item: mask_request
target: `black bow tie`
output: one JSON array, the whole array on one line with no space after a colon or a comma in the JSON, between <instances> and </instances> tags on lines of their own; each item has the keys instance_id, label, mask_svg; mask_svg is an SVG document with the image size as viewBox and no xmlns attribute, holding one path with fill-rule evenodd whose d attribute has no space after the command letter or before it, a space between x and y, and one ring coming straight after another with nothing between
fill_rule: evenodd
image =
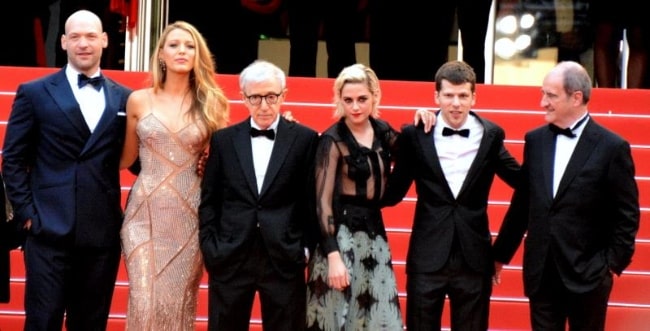
<instances>
[{"instance_id":1,"label":"black bow tie","mask_svg":"<svg viewBox=\"0 0 650 331\"><path fill-rule=\"evenodd\" d=\"M579 121L575 124L573 128L565 128L563 129L559 127L554 124L549 124L549 128L556 136L559 135L564 135L570 138L575 138L576 136L577 135L573 133L573 130L575 130L579 127L586 121L589 116L589 115L585 116Z\"/></svg>"},{"instance_id":2,"label":"black bow tie","mask_svg":"<svg viewBox=\"0 0 650 331\"><path fill-rule=\"evenodd\" d=\"M445 127L444 129L443 127L442 135L445 136L450 136L456 134L457 134L463 137L469 137L470 130L469 129L465 129L457 130L447 127Z\"/></svg>"},{"instance_id":3,"label":"black bow tie","mask_svg":"<svg viewBox=\"0 0 650 331\"><path fill-rule=\"evenodd\" d=\"M251 128L250 133L252 137L264 136L271 140L274 140L275 136L275 133L273 129L259 130L255 128Z\"/></svg>"},{"instance_id":4,"label":"black bow tie","mask_svg":"<svg viewBox=\"0 0 650 331\"><path fill-rule=\"evenodd\" d=\"M79 74L78 77L78 87L82 89L85 85L90 84L98 91L101 89L104 79L102 75L91 78L83 74Z\"/></svg>"},{"instance_id":5,"label":"black bow tie","mask_svg":"<svg viewBox=\"0 0 650 331\"><path fill-rule=\"evenodd\" d=\"M553 124L549 124L549 127L552 132L556 135L564 135L570 138L573 138L577 136L573 133L571 128L561 128Z\"/></svg>"}]
</instances>

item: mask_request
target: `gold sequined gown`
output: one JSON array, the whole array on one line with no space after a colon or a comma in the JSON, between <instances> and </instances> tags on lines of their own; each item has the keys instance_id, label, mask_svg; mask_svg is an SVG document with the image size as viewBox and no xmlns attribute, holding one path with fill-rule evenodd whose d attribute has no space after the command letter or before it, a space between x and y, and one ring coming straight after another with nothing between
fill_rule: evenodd
<instances>
[{"instance_id":1,"label":"gold sequined gown","mask_svg":"<svg viewBox=\"0 0 650 331\"><path fill-rule=\"evenodd\" d=\"M209 134L203 126L195 122L176 132L171 131L151 112L139 121L136 129L140 141L139 154L142 169L133 186L125 211L125 219L121 232L122 243L130 288L126 325L126 329L131 331L194 330L198 291L203 271L203 263L198 241L198 206L200 198L200 177L195 173L198 159L208 142Z\"/></svg>"}]
</instances>

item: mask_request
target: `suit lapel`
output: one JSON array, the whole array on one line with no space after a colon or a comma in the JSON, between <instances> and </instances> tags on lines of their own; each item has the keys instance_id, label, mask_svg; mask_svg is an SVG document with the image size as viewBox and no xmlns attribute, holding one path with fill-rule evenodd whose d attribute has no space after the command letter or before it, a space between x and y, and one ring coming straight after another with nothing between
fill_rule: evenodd
<instances>
[{"instance_id":1,"label":"suit lapel","mask_svg":"<svg viewBox=\"0 0 650 331\"><path fill-rule=\"evenodd\" d=\"M549 130L551 129L547 129L542 131L541 143L542 145L542 150L543 184L547 192L546 196L551 200L553 199L553 182L554 160L556 142L555 135Z\"/></svg>"},{"instance_id":2,"label":"suit lapel","mask_svg":"<svg viewBox=\"0 0 650 331\"><path fill-rule=\"evenodd\" d=\"M555 199L559 198L566 190L569 185L584 166L596 146L600 136L591 119L586 124L573 153L570 158L562 178L559 184Z\"/></svg>"},{"instance_id":3,"label":"suit lapel","mask_svg":"<svg viewBox=\"0 0 650 331\"><path fill-rule=\"evenodd\" d=\"M252 146L250 134L250 116L248 119L237 126L233 138L233 144L236 155L243 169L249 187L255 196L257 196L257 187L256 180L253 157L252 156Z\"/></svg>"},{"instance_id":4,"label":"suit lapel","mask_svg":"<svg viewBox=\"0 0 650 331\"><path fill-rule=\"evenodd\" d=\"M495 136L495 129L492 124L484 121L479 117L470 111L470 116L475 116L479 122L483 125L484 131L477 153L469 168L457 197L461 197L464 191L468 188L472 186L474 180L478 178L477 174L482 171L483 161L487 156Z\"/></svg>"},{"instance_id":5,"label":"suit lapel","mask_svg":"<svg viewBox=\"0 0 650 331\"><path fill-rule=\"evenodd\" d=\"M441 166L435 145L433 135L433 129L428 133L424 133L424 131L417 127L415 131L418 143L421 149L422 155L424 159L425 164L430 168L435 178L437 179L436 182L443 183L445 184L440 186L444 186L449 196L453 198L453 194L449 186Z\"/></svg>"},{"instance_id":6,"label":"suit lapel","mask_svg":"<svg viewBox=\"0 0 650 331\"><path fill-rule=\"evenodd\" d=\"M60 109L65 117L69 120L73 127L86 139L90 134L90 131L81 112L79 105L75 98L66 76L64 67L44 86Z\"/></svg>"},{"instance_id":7,"label":"suit lapel","mask_svg":"<svg viewBox=\"0 0 650 331\"><path fill-rule=\"evenodd\" d=\"M87 151L91 147L103 136L104 132L117 117L117 113L120 109L119 100L115 93L116 85L110 80L106 79L104 84L105 108L98 123L85 146L84 150L82 153Z\"/></svg>"},{"instance_id":8,"label":"suit lapel","mask_svg":"<svg viewBox=\"0 0 650 331\"><path fill-rule=\"evenodd\" d=\"M265 193L277 174L283 163L290 149L292 144L295 140L296 132L294 129L294 124L284 121L284 119L280 118L276 132L276 136L269 162L260 194L261 197Z\"/></svg>"}]
</instances>

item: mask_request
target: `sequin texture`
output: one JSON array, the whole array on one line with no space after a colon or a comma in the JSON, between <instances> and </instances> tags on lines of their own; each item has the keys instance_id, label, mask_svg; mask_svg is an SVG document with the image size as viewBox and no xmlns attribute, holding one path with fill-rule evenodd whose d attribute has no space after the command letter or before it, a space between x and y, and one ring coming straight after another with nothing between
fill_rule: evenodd
<instances>
[{"instance_id":1,"label":"sequin texture","mask_svg":"<svg viewBox=\"0 0 650 331\"><path fill-rule=\"evenodd\" d=\"M200 178L196 173L197 162L209 138L207 130L200 124L192 123L176 132L171 132L151 113L139 120L136 131L140 140L139 155L143 170L136 179L125 211L125 220L121 232L123 249L130 287L126 329L135 331L152 330L171 330L176 331L193 330L196 314L198 289L202 278L203 266L198 240L198 206L200 198Z\"/></svg>"}]
</instances>

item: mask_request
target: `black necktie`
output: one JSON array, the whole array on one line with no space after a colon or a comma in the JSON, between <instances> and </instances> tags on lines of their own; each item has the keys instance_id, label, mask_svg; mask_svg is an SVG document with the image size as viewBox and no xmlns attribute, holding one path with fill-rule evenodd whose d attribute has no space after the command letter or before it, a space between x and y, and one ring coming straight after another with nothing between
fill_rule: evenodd
<instances>
[{"instance_id":1,"label":"black necktie","mask_svg":"<svg viewBox=\"0 0 650 331\"><path fill-rule=\"evenodd\" d=\"M465 129L457 130L447 127L445 127L444 129L443 127L442 135L445 136L450 136L456 134L457 134L463 137L469 137L469 133L470 133L469 129Z\"/></svg>"},{"instance_id":2,"label":"black necktie","mask_svg":"<svg viewBox=\"0 0 650 331\"><path fill-rule=\"evenodd\" d=\"M252 137L264 136L271 140L274 140L275 136L275 133L273 129L259 130L255 128L251 128L250 133Z\"/></svg>"},{"instance_id":3,"label":"black necktie","mask_svg":"<svg viewBox=\"0 0 650 331\"><path fill-rule=\"evenodd\" d=\"M82 89L85 85L89 84L98 91L101 89L104 79L102 75L91 78L83 74L79 74L78 79L78 87Z\"/></svg>"},{"instance_id":4,"label":"black necktie","mask_svg":"<svg viewBox=\"0 0 650 331\"><path fill-rule=\"evenodd\" d=\"M570 138L574 138L577 136L572 132L584 123L589 116L584 116L581 120L576 123L573 128L564 128L564 129L559 127L554 124L549 124L549 127L552 132L556 135L564 135Z\"/></svg>"}]
</instances>

